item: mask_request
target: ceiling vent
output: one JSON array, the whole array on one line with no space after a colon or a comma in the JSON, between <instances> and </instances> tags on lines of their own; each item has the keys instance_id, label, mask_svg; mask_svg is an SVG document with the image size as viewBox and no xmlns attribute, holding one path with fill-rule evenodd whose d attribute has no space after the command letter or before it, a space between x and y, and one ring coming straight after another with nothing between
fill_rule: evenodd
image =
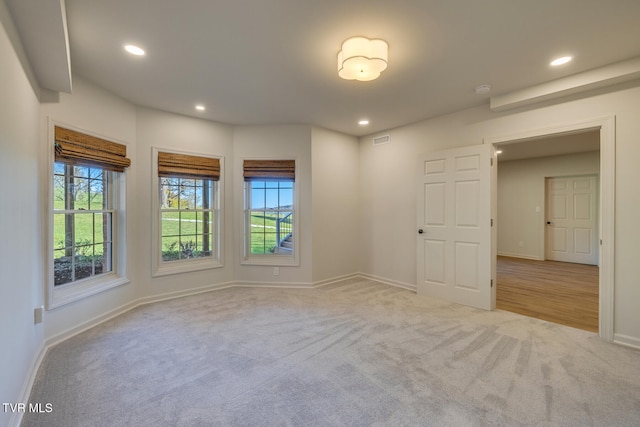
<instances>
[{"instance_id":1,"label":"ceiling vent","mask_svg":"<svg viewBox=\"0 0 640 427\"><path fill-rule=\"evenodd\" d=\"M388 135L382 135L384 136L380 136L373 138L373 145L380 145L385 144L390 142L390 136Z\"/></svg>"}]
</instances>

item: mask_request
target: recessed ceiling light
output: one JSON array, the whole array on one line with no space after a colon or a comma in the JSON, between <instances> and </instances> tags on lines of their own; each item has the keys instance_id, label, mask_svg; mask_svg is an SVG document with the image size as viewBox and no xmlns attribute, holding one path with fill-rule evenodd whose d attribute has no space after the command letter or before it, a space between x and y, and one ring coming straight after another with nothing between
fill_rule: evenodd
<instances>
[{"instance_id":1,"label":"recessed ceiling light","mask_svg":"<svg viewBox=\"0 0 640 427\"><path fill-rule=\"evenodd\" d=\"M195 106L195 109L199 111L205 111L205 109L206 109L204 105L203 105L200 104Z\"/></svg>"},{"instance_id":2,"label":"recessed ceiling light","mask_svg":"<svg viewBox=\"0 0 640 427\"><path fill-rule=\"evenodd\" d=\"M364 125L368 125L369 124L369 120L365 119L363 119L358 121L358 124L364 126Z\"/></svg>"},{"instance_id":3,"label":"recessed ceiling light","mask_svg":"<svg viewBox=\"0 0 640 427\"><path fill-rule=\"evenodd\" d=\"M141 48L137 46L128 44L130 45L124 45L124 49L129 53L136 56L143 56L145 55L145 51Z\"/></svg>"},{"instance_id":4,"label":"recessed ceiling light","mask_svg":"<svg viewBox=\"0 0 640 427\"><path fill-rule=\"evenodd\" d=\"M565 64L571 61L573 57L569 56L563 56L565 57L560 57L553 60L550 64L552 66L557 66Z\"/></svg>"},{"instance_id":5,"label":"recessed ceiling light","mask_svg":"<svg viewBox=\"0 0 640 427\"><path fill-rule=\"evenodd\" d=\"M501 150L498 150L494 153L496 154L500 154L504 151Z\"/></svg>"},{"instance_id":6,"label":"recessed ceiling light","mask_svg":"<svg viewBox=\"0 0 640 427\"><path fill-rule=\"evenodd\" d=\"M475 93L480 95L489 93L491 89L491 86L488 84L484 84L477 86L475 89Z\"/></svg>"}]
</instances>

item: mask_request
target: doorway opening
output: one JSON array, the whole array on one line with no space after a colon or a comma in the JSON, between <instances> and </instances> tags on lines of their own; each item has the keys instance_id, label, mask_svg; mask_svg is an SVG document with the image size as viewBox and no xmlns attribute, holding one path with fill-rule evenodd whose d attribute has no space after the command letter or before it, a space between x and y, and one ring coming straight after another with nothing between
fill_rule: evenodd
<instances>
[{"instance_id":1,"label":"doorway opening","mask_svg":"<svg viewBox=\"0 0 640 427\"><path fill-rule=\"evenodd\" d=\"M497 307L527 315L596 332L603 338L613 340L613 225L614 127L614 118L610 117L551 129L524 132L518 135L487 140L503 152L498 157L498 181L497 296ZM547 178L558 174L562 176L596 175L599 184L598 205L598 235L595 241L599 250L596 266L546 260L544 248L546 220L545 203L545 183ZM522 174L526 172L523 166L542 165L547 171L538 172L537 188L518 188L516 180L500 180L508 171L510 162L512 169L519 169ZM507 278L520 282L517 286L524 286L522 281L533 280L533 289L544 298L536 301L531 292L511 297L514 307L504 308L501 286ZM539 305L545 310L554 309L558 313L573 313L578 318L578 322L566 321L542 314L521 313L531 306ZM505 197L513 197L511 217L515 216L517 221L504 216ZM518 202L513 194L536 196L540 202ZM573 301L573 306L564 305L551 291L565 294L568 301ZM561 172L555 172L569 160L571 167ZM585 319L590 320L590 325L581 325ZM577 291L583 291L584 295L578 297Z\"/></svg>"}]
</instances>

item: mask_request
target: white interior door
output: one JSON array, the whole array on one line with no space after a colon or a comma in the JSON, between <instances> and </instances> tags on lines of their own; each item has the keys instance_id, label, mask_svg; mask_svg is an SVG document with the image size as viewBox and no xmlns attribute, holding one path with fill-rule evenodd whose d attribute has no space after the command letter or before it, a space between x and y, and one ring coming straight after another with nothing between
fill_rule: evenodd
<instances>
[{"instance_id":1,"label":"white interior door","mask_svg":"<svg viewBox=\"0 0 640 427\"><path fill-rule=\"evenodd\" d=\"M596 175L563 177L546 178L546 250L545 257L549 260L597 265L598 261L597 203L598 199Z\"/></svg>"},{"instance_id":2,"label":"white interior door","mask_svg":"<svg viewBox=\"0 0 640 427\"><path fill-rule=\"evenodd\" d=\"M493 146L488 144L460 148L425 154L419 160L418 172L417 211L418 224L417 245L417 291L419 295L427 295L474 307L490 310L495 308L495 234L492 227L495 209L495 196L492 191L495 187L496 170Z\"/></svg>"}]
</instances>

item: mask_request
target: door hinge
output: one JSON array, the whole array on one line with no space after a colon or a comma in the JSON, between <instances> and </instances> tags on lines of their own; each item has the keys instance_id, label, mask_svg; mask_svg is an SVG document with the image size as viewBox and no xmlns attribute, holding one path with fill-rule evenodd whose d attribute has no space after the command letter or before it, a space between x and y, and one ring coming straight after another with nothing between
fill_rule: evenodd
<instances>
[{"instance_id":1,"label":"door hinge","mask_svg":"<svg viewBox=\"0 0 640 427\"><path fill-rule=\"evenodd\" d=\"M494 283L493 279L491 279L490 283L491 285L491 289L493 286L493 281Z\"/></svg>"},{"instance_id":2,"label":"door hinge","mask_svg":"<svg viewBox=\"0 0 640 427\"><path fill-rule=\"evenodd\" d=\"M493 227L494 223L493 217L490 221L490 226Z\"/></svg>"},{"instance_id":3,"label":"door hinge","mask_svg":"<svg viewBox=\"0 0 640 427\"><path fill-rule=\"evenodd\" d=\"M494 159L492 158L490 158L490 164L492 167L494 163Z\"/></svg>"}]
</instances>

